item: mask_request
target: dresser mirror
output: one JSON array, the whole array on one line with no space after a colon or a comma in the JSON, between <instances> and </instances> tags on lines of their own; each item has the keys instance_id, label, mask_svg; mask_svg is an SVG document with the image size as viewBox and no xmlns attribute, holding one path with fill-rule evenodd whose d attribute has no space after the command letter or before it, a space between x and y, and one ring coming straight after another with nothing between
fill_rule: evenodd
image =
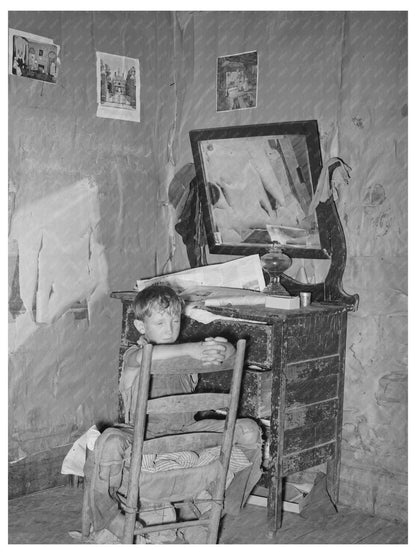
<instances>
[{"instance_id":1,"label":"dresser mirror","mask_svg":"<svg viewBox=\"0 0 416 555\"><path fill-rule=\"evenodd\" d=\"M321 230L319 207L315 210L311 206L322 166L317 121L302 121L196 130L190 132L190 137L201 201L205 228L210 252L215 253L241 255L265 252L274 240L284 247L284 252L293 258L328 258L326 236Z\"/></svg>"}]
</instances>

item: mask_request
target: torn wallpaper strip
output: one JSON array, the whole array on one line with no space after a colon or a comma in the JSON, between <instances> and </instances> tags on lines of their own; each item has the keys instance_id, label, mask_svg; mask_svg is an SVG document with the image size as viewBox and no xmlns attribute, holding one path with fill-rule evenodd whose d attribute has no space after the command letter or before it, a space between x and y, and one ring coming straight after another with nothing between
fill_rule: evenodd
<instances>
[{"instance_id":1,"label":"torn wallpaper strip","mask_svg":"<svg viewBox=\"0 0 416 555\"><path fill-rule=\"evenodd\" d=\"M37 202L23 207L17 211L13 218L11 234L19 244L20 262L20 285L21 297L27 310L32 311L34 320L39 323L50 323L64 313L73 303L86 298L90 300L90 295L104 294L108 291L107 278L108 270L103 248L96 236L96 231L100 218L97 186L85 179L70 187L60 191Z\"/></svg>"}]
</instances>

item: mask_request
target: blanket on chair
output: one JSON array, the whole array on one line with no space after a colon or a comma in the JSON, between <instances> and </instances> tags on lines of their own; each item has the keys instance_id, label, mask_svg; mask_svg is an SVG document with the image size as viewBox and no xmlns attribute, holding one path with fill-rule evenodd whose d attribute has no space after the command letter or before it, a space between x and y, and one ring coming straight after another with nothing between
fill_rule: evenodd
<instances>
[{"instance_id":1,"label":"blanket on chair","mask_svg":"<svg viewBox=\"0 0 416 555\"><path fill-rule=\"evenodd\" d=\"M142 461L142 471L140 485L141 511L146 512L150 507L186 499L195 499L201 513L210 508L205 499L210 499L213 491L218 470L219 447L205 449L200 452L186 451L161 455L144 455ZM84 468L84 474L89 493L89 502L94 531L98 531L108 527L112 520L123 512L126 498L132 441L132 428L128 426L107 428L97 439L93 451L89 452ZM247 499L252 487L249 479L253 469L259 466L261 453L256 453L251 461L242 450L234 446L232 452L226 486L225 511L235 515Z\"/></svg>"}]
</instances>

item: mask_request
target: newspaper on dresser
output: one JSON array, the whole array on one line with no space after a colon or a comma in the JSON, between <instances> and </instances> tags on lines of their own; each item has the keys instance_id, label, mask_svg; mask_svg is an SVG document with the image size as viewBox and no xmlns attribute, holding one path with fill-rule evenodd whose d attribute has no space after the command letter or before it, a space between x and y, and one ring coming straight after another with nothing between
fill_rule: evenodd
<instances>
[{"instance_id":1,"label":"newspaper on dresser","mask_svg":"<svg viewBox=\"0 0 416 555\"><path fill-rule=\"evenodd\" d=\"M260 258L258 254L236 259L222 263L209 265L147 279L139 279L136 283L135 290L140 291L151 284L160 284L169 285L177 291L182 292L188 289L204 286L236 288L247 289L255 291L263 291L265 284Z\"/></svg>"}]
</instances>

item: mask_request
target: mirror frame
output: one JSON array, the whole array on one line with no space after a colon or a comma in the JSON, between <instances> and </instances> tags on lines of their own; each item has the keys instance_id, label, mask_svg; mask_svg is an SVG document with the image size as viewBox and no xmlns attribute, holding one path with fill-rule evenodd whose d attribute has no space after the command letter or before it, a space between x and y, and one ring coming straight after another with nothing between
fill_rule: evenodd
<instances>
[{"instance_id":1,"label":"mirror frame","mask_svg":"<svg viewBox=\"0 0 416 555\"><path fill-rule=\"evenodd\" d=\"M195 166L196 176L201 202L202 212L208 245L210 253L237 255L262 254L268 251L271 243L219 243L215 238L215 227L207 180L206 180L204 164L200 143L204 141L220 139L229 139L266 136L271 135L298 135L305 137L309 160L313 192L315 193L322 166L322 162L317 121L313 120L301 121L213 128L194 130L190 131L190 140ZM324 259L330 258L330 246L326 229L326 220L319 204L316 211L321 248L307 248L300 246L282 245L282 251L292 258L301 258Z\"/></svg>"}]
</instances>

